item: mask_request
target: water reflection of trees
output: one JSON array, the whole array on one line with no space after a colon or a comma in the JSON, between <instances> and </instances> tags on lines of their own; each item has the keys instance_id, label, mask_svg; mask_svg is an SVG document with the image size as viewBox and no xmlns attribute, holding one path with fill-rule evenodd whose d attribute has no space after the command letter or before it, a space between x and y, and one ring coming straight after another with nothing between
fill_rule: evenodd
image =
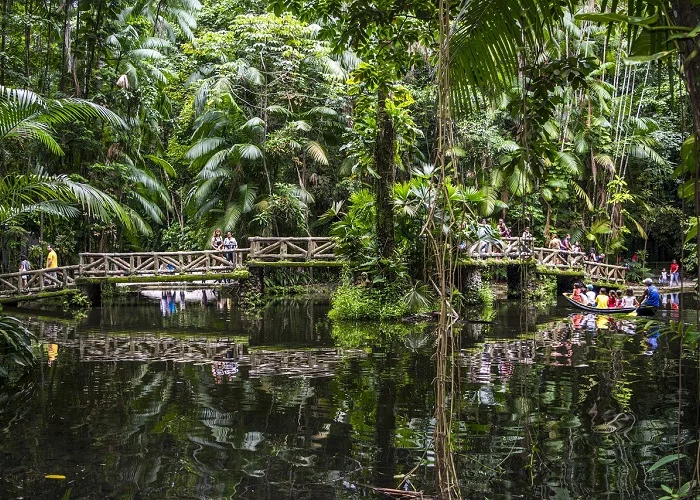
<instances>
[{"instance_id":1,"label":"water reflection of trees","mask_svg":"<svg viewBox=\"0 0 700 500\"><path fill-rule=\"evenodd\" d=\"M22 482L22 496L62 496L64 490L48 491L43 473L66 473L74 482L73 496L88 496L99 490L108 498L123 495L260 498L281 495L303 498L364 495L363 483L397 488L400 476L418 467L410 478L416 487L429 489L432 483L433 391L434 362L431 356L432 340L412 325L404 335L394 329L385 330L389 340L358 350L338 351L331 376L296 378L285 372L267 372L251 378L248 369L218 378L211 365L197 361L88 362L60 338L93 337L104 340L115 332L80 332L48 325L43 335L61 346L58 357L13 397L1 394L0 427L15 437L0 444L0 465L7 473L0 481L3 492ZM608 493L619 496L652 497L642 478L644 468L673 449L678 412L677 351L662 337L653 353L636 323L570 318L564 321L551 321L530 332L498 339L491 330L485 340L466 342L460 357L462 406L455 422L456 450L462 490L471 497L520 495L539 497L555 495L588 498ZM680 366L688 381L680 393L682 439L691 439L698 382L691 366ZM285 348L274 353L298 364L309 351ZM265 325L284 325L285 319Z\"/></svg>"}]
</instances>

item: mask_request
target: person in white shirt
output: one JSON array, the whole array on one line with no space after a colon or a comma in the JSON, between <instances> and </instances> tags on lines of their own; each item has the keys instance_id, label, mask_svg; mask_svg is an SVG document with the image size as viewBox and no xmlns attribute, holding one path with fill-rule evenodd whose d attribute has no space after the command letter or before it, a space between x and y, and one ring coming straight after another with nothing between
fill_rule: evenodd
<instances>
[{"instance_id":1,"label":"person in white shirt","mask_svg":"<svg viewBox=\"0 0 700 500\"><path fill-rule=\"evenodd\" d=\"M232 231L227 231L226 236L223 240L223 248L226 252L225 254L226 258L229 262L233 262L234 254L233 250L237 248L238 246L236 239L232 235Z\"/></svg>"},{"instance_id":2,"label":"person in white shirt","mask_svg":"<svg viewBox=\"0 0 700 500\"><path fill-rule=\"evenodd\" d=\"M591 283L586 286L587 289L586 296L588 300L588 304L595 304L596 294Z\"/></svg>"},{"instance_id":3,"label":"person in white shirt","mask_svg":"<svg viewBox=\"0 0 700 500\"><path fill-rule=\"evenodd\" d=\"M639 303L634 294L632 288L628 288L625 294L622 298L622 307L638 307Z\"/></svg>"}]
</instances>

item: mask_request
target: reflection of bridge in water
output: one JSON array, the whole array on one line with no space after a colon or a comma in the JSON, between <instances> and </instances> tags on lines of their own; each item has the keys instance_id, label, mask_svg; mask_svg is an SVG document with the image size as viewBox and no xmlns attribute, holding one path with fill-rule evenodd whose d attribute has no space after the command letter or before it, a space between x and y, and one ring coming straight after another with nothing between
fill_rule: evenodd
<instances>
[{"instance_id":1,"label":"reflection of bridge in water","mask_svg":"<svg viewBox=\"0 0 700 500\"><path fill-rule=\"evenodd\" d=\"M273 376L283 376L291 378L299 378L332 376L338 363L349 357L365 357L367 352L361 350L326 348L283 350L250 349L248 345L240 342L241 337L209 336L177 336L157 334L108 334L98 333L76 334L74 326L62 325L36 324L41 331L40 340L76 350L80 361L85 362L116 362L133 361L150 362L215 363L222 362L233 363L250 377Z\"/></svg>"}]
</instances>

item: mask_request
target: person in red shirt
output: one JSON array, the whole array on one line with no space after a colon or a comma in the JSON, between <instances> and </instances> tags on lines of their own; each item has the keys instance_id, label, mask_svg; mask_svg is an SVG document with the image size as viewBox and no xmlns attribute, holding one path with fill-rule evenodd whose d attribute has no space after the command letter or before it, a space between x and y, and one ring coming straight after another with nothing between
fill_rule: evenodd
<instances>
[{"instance_id":1,"label":"person in red shirt","mask_svg":"<svg viewBox=\"0 0 700 500\"><path fill-rule=\"evenodd\" d=\"M610 293L608 300L608 308L615 308L617 305L617 293L613 290L611 290Z\"/></svg>"},{"instance_id":2,"label":"person in red shirt","mask_svg":"<svg viewBox=\"0 0 700 500\"><path fill-rule=\"evenodd\" d=\"M679 264L677 262L675 258L670 266L670 280L669 285L670 287L674 286L674 279L676 286L680 286L679 268Z\"/></svg>"}]
</instances>

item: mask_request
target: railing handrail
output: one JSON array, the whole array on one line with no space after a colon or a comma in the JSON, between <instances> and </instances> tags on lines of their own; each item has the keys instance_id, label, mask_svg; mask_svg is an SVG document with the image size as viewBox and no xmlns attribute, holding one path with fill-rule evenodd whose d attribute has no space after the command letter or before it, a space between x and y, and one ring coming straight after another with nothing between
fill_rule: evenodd
<instances>
[{"instance_id":1,"label":"railing handrail","mask_svg":"<svg viewBox=\"0 0 700 500\"><path fill-rule=\"evenodd\" d=\"M552 248L544 247L533 247L533 250L539 251L543 251L553 253L557 252L558 253L564 253L570 255L584 255L585 257L586 253L584 252L576 252L569 250L556 249Z\"/></svg>"},{"instance_id":2,"label":"railing handrail","mask_svg":"<svg viewBox=\"0 0 700 500\"><path fill-rule=\"evenodd\" d=\"M80 266L78 265L72 265L68 266L64 266L51 268L42 268L26 270L7 273L0 275L0 278L5 278L18 277L30 275L40 274L48 272L57 272L67 270L78 270Z\"/></svg>"},{"instance_id":3,"label":"railing handrail","mask_svg":"<svg viewBox=\"0 0 700 500\"><path fill-rule=\"evenodd\" d=\"M589 261L587 260L583 263L587 265L606 267L607 268L621 269L626 270L627 268L628 267L611 264L592 261Z\"/></svg>"},{"instance_id":4,"label":"railing handrail","mask_svg":"<svg viewBox=\"0 0 700 500\"><path fill-rule=\"evenodd\" d=\"M288 237L248 237L247 240L250 241L266 241L275 242L283 240L287 241L291 240L304 241L316 241L318 240L329 241L333 239L333 237L314 236L308 237L297 237L292 236Z\"/></svg>"},{"instance_id":5,"label":"railing handrail","mask_svg":"<svg viewBox=\"0 0 700 500\"><path fill-rule=\"evenodd\" d=\"M235 253L248 253L251 249L248 247L238 247L233 249L227 249L213 250L213 249L193 251L177 251L145 252L129 252L125 253L113 252L108 253L88 252L83 252L78 255L80 256L90 257L119 256L119 257L144 256L149 257L155 255L175 256L178 255L201 255L212 254Z\"/></svg>"}]
</instances>

